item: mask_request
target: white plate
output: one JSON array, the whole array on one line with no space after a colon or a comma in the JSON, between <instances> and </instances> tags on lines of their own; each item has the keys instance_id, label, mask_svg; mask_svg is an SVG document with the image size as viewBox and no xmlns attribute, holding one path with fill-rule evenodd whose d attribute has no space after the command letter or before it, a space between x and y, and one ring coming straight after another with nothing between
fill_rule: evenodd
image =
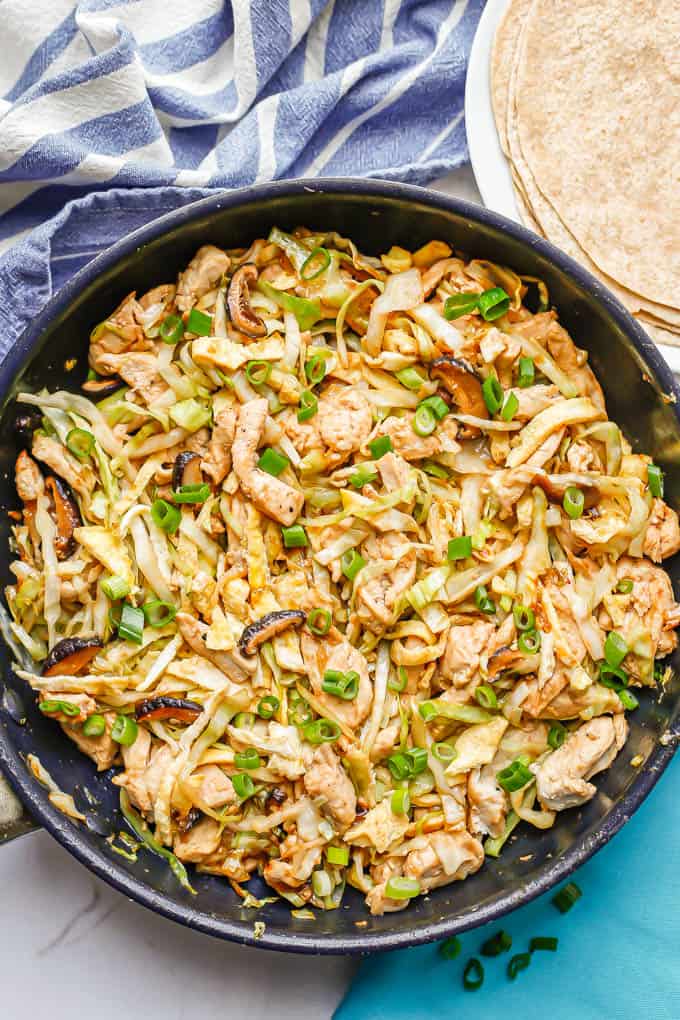
<instances>
[{"instance_id":1,"label":"white plate","mask_svg":"<svg viewBox=\"0 0 680 1020\"><path fill-rule=\"evenodd\" d=\"M476 182L485 205L494 211L518 222L522 222L515 199L509 167L499 143L492 106L490 80L490 61L495 32L508 5L509 0L488 0L480 19L471 50L468 66L465 93L465 115L468 145L472 167ZM656 345L674 372L680 374L680 349L662 344Z\"/></svg>"}]
</instances>

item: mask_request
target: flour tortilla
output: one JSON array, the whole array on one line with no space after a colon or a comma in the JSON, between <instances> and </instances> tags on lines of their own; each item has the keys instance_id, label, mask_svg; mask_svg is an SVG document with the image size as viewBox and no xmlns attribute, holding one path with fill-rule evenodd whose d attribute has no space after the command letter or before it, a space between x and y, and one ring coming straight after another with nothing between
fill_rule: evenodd
<instances>
[{"instance_id":1,"label":"flour tortilla","mask_svg":"<svg viewBox=\"0 0 680 1020\"><path fill-rule=\"evenodd\" d=\"M495 34L490 64L492 105L501 147L506 156L510 156L507 131L508 107L511 74L513 69L514 59L523 25L533 0L511 0Z\"/></svg>"},{"instance_id":2,"label":"flour tortilla","mask_svg":"<svg viewBox=\"0 0 680 1020\"><path fill-rule=\"evenodd\" d=\"M676 83L680 74L680 4L675 0L637 0L636 4L612 0L533 0L521 32L515 85L509 97L516 111L518 146L537 186L586 253L604 273L633 293L639 293L648 300L680 310L680 182L678 174L680 143L680 97ZM513 162L517 158L510 140Z\"/></svg>"},{"instance_id":3,"label":"flour tortilla","mask_svg":"<svg viewBox=\"0 0 680 1020\"><path fill-rule=\"evenodd\" d=\"M680 330L680 312L670 306L646 300L632 290L621 286L596 266L564 224L553 206L540 191L522 151L521 141L517 127L517 108L516 93L519 69L526 58L525 31L529 12L538 0L512 0L498 29L492 57L491 75L495 117L501 143L508 155L518 208L525 224L538 233L543 234L602 281L632 313L644 312L661 329ZM508 55L512 49L511 64L508 72Z\"/></svg>"}]
</instances>

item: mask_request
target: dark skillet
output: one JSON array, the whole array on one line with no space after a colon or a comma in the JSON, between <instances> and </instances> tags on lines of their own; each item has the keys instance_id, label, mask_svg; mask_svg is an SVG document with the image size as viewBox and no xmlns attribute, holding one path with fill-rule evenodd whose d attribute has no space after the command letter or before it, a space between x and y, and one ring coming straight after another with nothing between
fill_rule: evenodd
<instances>
[{"instance_id":1,"label":"dark skillet","mask_svg":"<svg viewBox=\"0 0 680 1020\"><path fill-rule=\"evenodd\" d=\"M216 196L167 215L119 242L73 278L27 330L0 369L0 391L4 397L0 451L0 497L6 509L17 507L12 472L19 441L12 428L17 409L11 395L19 388L77 387L85 372L88 334L133 288L140 292L171 279L205 241L232 248L267 234L273 223L287 230L301 224L317 230L336 230L356 241L361 249L378 254L396 243L412 248L438 237L476 257L490 259L545 280L561 319L579 346L589 349L592 365L605 390L610 416L620 424L634 447L649 453L666 470L666 496L676 509L680 504L680 417L675 399L680 395L669 370L646 335L601 284L547 242L492 212L418 188L380 182L328 180L267 185ZM31 815L85 865L133 899L174 920L219 937L280 950L322 953L355 953L403 947L450 935L499 917L559 883L617 832L648 794L673 755L675 740L659 741L663 734L679 735L680 687L675 680L662 696L641 694L641 707L630 716L631 734L625 750L607 772L597 777L598 794L584 809L562 812L553 828L545 832L520 826L499 860L487 862L479 873L464 881L437 890L400 913L371 918L359 893L348 889L343 907L311 921L293 918L280 902L258 911L244 910L225 880L196 874L192 879L199 893L194 897L180 889L164 861L143 851L134 865L113 854L102 836L122 825L115 790L58 730L35 710L30 690L10 672L7 652L1 651L9 690L21 696L28 720L23 727L0 709L0 764ZM47 801L46 792L29 775L22 756L35 751L63 789L73 791L90 825L73 825ZM0 517L0 549L7 549L9 520ZM677 592L680 568L677 557L667 564ZM79 364L70 375L63 368L65 360L77 356ZM255 940L254 921L265 921L264 935ZM644 761L636 770L629 761L639 753ZM10 580L4 555L2 584Z\"/></svg>"}]
</instances>

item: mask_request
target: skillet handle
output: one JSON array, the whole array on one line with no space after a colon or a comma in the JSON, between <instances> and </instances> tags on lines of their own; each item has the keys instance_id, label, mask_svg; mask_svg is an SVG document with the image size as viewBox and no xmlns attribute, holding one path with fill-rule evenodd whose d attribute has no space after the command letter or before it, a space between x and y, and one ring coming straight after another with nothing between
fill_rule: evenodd
<instances>
[{"instance_id":1,"label":"skillet handle","mask_svg":"<svg viewBox=\"0 0 680 1020\"><path fill-rule=\"evenodd\" d=\"M10 788L5 779L0 772L0 846L5 843L17 837L38 829L38 825L34 822Z\"/></svg>"}]
</instances>

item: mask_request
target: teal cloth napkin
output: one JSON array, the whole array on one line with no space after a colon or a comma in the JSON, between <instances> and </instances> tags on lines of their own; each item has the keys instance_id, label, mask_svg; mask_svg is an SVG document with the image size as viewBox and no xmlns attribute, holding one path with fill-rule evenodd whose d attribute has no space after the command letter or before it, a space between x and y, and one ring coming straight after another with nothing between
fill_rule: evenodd
<instances>
[{"instance_id":1,"label":"teal cloth napkin","mask_svg":"<svg viewBox=\"0 0 680 1020\"><path fill-rule=\"evenodd\" d=\"M454 962L441 958L438 943L371 957L362 962L351 989L334 1015L335 1020L506 1020L680 1020L680 761L675 759L648 798L620 833L573 876L584 894L567 915L561 915L552 904L550 893L495 923L461 935L462 952ZM512 981L507 978L507 962L516 953L527 951L531 936L558 936L557 952L534 952L529 968ZM501 928L512 934L512 950L491 960L478 955L481 943ZM462 989L462 972L469 957L479 956L485 968L485 982L477 992Z\"/></svg>"}]
</instances>

